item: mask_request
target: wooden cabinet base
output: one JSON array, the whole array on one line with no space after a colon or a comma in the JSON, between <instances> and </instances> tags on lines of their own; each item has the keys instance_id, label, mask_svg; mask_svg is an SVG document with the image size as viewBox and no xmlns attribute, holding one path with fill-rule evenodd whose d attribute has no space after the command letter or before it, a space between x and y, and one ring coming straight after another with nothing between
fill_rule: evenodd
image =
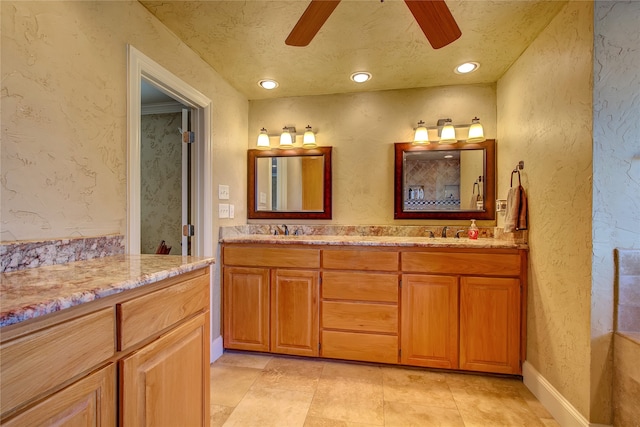
<instances>
[{"instance_id":1,"label":"wooden cabinet base","mask_svg":"<svg viewBox=\"0 0 640 427\"><path fill-rule=\"evenodd\" d=\"M322 343L321 356L328 358L397 364L398 362L398 337L390 335L382 335L363 333L356 333L337 331L328 331L326 330L322 332Z\"/></svg>"},{"instance_id":2,"label":"wooden cabinet base","mask_svg":"<svg viewBox=\"0 0 640 427\"><path fill-rule=\"evenodd\" d=\"M208 315L201 314L139 351L120 361L121 385L122 425L129 426L203 426L209 424L209 362L205 359L203 351L209 338Z\"/></svg>"},{"instance_id":3,"label":"wooden cabinet base","mask_svg":"<svg viewBox=\"0 0 640 427\"><path fill-rule=\"evenodd\" d=\"M114 426L116 422L116 406L115 397L116 383L115 366L111 364L104 368L60 391L50 396L43 401L1 424L6 427L39 426L49 425L54 426L60 425L77 427L102 426Z\"/></svg>"}]
</instances>

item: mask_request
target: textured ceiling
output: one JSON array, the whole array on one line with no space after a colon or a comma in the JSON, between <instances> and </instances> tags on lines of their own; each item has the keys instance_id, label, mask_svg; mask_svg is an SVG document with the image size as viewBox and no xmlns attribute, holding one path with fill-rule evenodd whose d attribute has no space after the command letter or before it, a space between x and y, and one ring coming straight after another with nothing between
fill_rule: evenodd
<instances>
[{"instance_id":1,"label":"textured ceiling","mask_svg":"<svg viewBox=\"0 0 640 427\"><path fill-rule=\"evenodd\" d=\"M446 1L462 32L462 38L439 50L432 49L404 2L396 0L343 0L307 47L293 47L285 45L285 39L308 4L307 0L285 1L222 1L212 0L190 1L159 1L139 0L145 7L206 61L227 81L250 99L256 99L452 85L496 82L566 3L562 1L513 0L509 1ZM482 65L476 72L466 75L453 73L454 66L466 61L476 61ZM354 84L349 77L352 73L361 70L369 71L374 77L365 84ZM256 82L268 78L277 80L280 86L271 92L260 88Z\"/></svg>"}]
</instances>

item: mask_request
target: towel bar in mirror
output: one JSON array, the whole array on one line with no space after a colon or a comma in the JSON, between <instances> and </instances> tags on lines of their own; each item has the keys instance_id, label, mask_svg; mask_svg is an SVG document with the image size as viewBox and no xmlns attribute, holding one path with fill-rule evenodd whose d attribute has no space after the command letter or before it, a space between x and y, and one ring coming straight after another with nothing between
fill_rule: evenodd
<instances>
[{"instance_id":1,"label":"towel bar in mirror","mask_svg":"<svg viewBox=\"0 0 640 427\"><path fill-rule=\"evenodd\" d=\"M295 148L291 149L259 150L255 149L248 150L248 209L247 214L249 219L332 219L332 184L331 161L332 147L319 147L312 149Z\"/></svg>"},{"instance_id":2,"label":"towel bar in mirror","mask_svg":"<svg viewBox=\"0 0 640 427\"><path fill-rule=\"evenodd\" d=\"M472 219L495 220L495 140L487 140L480 143L467 143L416 145L409 143L395 143L394 196L394 219Z\"/></svg>"}]
</instances>

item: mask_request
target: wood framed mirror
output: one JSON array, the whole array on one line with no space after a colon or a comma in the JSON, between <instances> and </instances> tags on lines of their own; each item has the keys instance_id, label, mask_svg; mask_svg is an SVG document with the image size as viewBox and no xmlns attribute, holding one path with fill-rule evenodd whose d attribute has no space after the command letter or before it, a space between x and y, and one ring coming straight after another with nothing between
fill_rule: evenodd
<instances>
[{"instance_id":1,"label":"wood framed mirror","mask_svg":"<svg viewBox=\"0 0 640 427\"><path fill-rule=\"evenodd\" d=\"M394 196L394 219L464 219L495 220L495 140L487 140L480 143L470 143L415 145L411 143L395 143Z\"/></svg>"},{"instance_id":2,"label":"wood framed mirror","mask_svg":"<svg viewBox=\"0 0 640 427\"><path fill-rule=\"evenodd\" d=\"M290 149L261 150L255 149L248 150L248 192L248 219L332 219L332 176L331 159L332 147L319 147L311 149L294 148Z\"/></svg>"}]
</instances>

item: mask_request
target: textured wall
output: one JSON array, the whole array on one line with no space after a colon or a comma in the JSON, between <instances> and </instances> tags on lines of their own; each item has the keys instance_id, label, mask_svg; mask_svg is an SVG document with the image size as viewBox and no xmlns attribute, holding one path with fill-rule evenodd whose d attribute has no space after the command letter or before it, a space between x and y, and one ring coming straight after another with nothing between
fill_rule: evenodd
<instances>
[{"instance_id":1,"label":"textured wall","mask_svg":"<svg viewBox=\"0 0 640 427\"><path fill-rule=\"evenodd\" d=\"M141 253L154 254L161 241L165 240L167 246L171 248L170 255L181 255L182 195L182 143L181 136L178 130L181 126L182 120L182 113L170 113L168 114L158 114L142 115L141 122L141 221L140 227L141 241Z\"/></svg>"},{"instance_id":2,"label":"textured wall","mask_svg":"<svg viewBox=\"0 0 640 427\"><path fill-rule=\"evenodd\" d=\"M2 0L1 5L1 136L2 140L0 193L0 241L58 238L126 233L126 133L127 129L126 110L126 45L130 44L212 100L212 147L213 167L212 200L217 201L217 184L230 185L230 202L236 205L236 219L224 221L224 225L242 224L246 217L246 164L248 101L136 1L84 1L12 2ZM217 338L220 328L220 303L219 264L215 265L212 295L212 335ZM219 221L215 220L212 241L217 242ZM218 248L210 248L218 260L220 256Z\"/></svg>"},{"instance_id":3,"label":"textured wall","mask_svg":"<svg viewBox=\"0 0 640 427\"><path fill-rule=\"evenodd\" d=\"M496 138L496 100L495 85L470 85L434 88L306 97L284 98L272 100L251 101L249 119L249 148L254 148L260 128L265 127L271 134L275 134L284 126L296 126L298 133L298 145L305 126L309 124L317 131L316 139L321 146L333 146L333 223L351 225L364 224L406 224L419 225L430 221L398 221L393 219L393 178L394 158L393 143L411 141L413 137L413 130L421 118L429 127L436 124L437 119L449 117L456 123L469 123L476 114L484 125L486 138ZM278 141L272 138L272 145Z\"/></svg>"},{"instance_id":4,"label":"textured wall","mask_svg":"<svg viewBox=\"0 0 640 427\"><path fill-rule=\"evenodd\" d=\"M606 422L610 420L609 406L604 407L598 403L611 393L612 347L614 280L614 248L631 249L640 249L640 73L640 3L635 1L619 2L599 1L595 3L594 16L593 160L593 283L591 309L592 371L592 414L591 421Z\"/></svg>"},{"instance_id":5,"label":"textured wall","mask_svg":"<svg viewBox=\"0 0 640 427\"><path fill-rule=\"evenodd\" d=\"M126 47L129 43L213 100L214 188L220 183L229 184L240 208L237 217L242 218L246 202L244 195L248 105L247 101L137 2L1 1L2 87L1 240L5 241L113 234L124 234L126 229Z\"/></svg>"},{"instance_id":6,"label":"textured wall","mask_svg":"<svg viewBox=\"0 0 640 427\"><path fill-rule=\"evenodd\" d=\"M498 196L506 196L511 171L519 160L524 160L525 168L522 172L522 182L529 195L529 242L531 247L529 278L527 360L576 408L588 419L590 402L590 323L591 261L592 77L593 4L588 2L569 2L497 84L498 110Z\"/></svg>"}]
</instances>

